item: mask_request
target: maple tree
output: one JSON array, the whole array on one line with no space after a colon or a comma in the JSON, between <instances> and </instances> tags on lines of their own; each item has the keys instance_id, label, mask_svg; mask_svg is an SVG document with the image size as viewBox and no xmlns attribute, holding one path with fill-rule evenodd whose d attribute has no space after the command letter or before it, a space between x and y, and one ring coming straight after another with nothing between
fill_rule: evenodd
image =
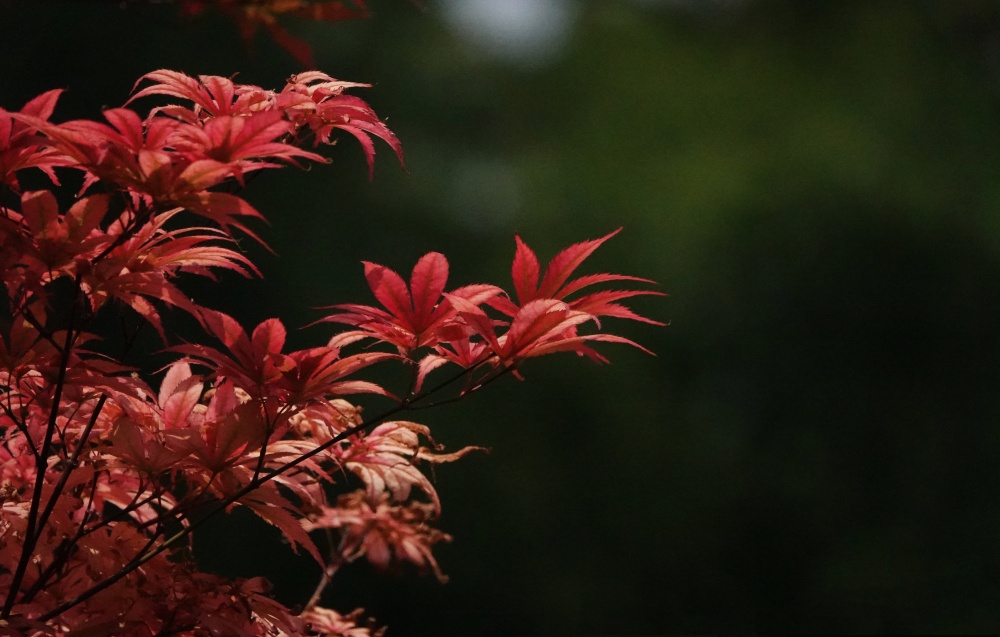
<instances>
[{"instance_id":1,"label":"maple tree","mask_svg":"<svg viewBox=\"0 0 1000 637\"><path fill-rule=\"evenodd\" d=\"M318 606L323 591L342 565L363 558L381 570L407 563L445 579L431 549L450 536L433 526L442 505L423 467L458 460L478 447L446 452L435 443L427 426L400 418L414 408L467 396L508 373L515 376L528 358L569 351L603 362L596 343L639 344L601 330L604 317L651 322L620 303L633 296L662 294L646 287L592 291L601 283L650 284L645 278L609 274L573 275L584 260L616 233L570 246L555 256L543 271L534 252L518 237L512 268L513 294L494 284L448 287L449 263L440 253L425 254L413 268L408 281L387 266L364 262L364 274L378 305L333 304L317 323L347 326L317 347L289 351L284 324L274 317L246 330L235 318L191 300L179 287L181 274L212 278L226 269L248 278L261 272L234 243L241 234L263 243L248 224L263 216L240 195L252 174L285 166L327 162L315 147L334 142L338 130L356 137L371 168L379 138L403 161L401 143L364 101L346 92L363 86L311 71L295 75L277 92L223 78L158 70L141 78L128 105L103 112L104 121L51 121L61 91L43 93L16 112L0 111L0 274L4 282L0 326L0 630L17 635L381 635L359 609L345 614ZM218 514L242 507L279 529L293 548L314 558L324 573L311 599L295 612L271 598L264 578L228 579L198 570L188 545L195 531ZM133 313L155 330L172 360L159 374L146 374L103 349L100 316ZM363 376L375 364L398 364L409 371L409 386L392 391ZM204 339L179 342L164 325L164 307L192 316ZM346 398L369 394L387 397L392 406L371 417ZM21 187L24 170L39 169L49 186L32 190ZM150 97L168 101L139 115L133 102Z\"/></svg>"}]
</instances>

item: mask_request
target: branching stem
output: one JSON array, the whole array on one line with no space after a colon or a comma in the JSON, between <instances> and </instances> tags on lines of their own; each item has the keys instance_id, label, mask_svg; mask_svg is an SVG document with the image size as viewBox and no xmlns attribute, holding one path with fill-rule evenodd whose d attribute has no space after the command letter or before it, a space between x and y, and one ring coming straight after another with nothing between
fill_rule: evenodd
<instances>
[{"instance_id":1,"label":"branching stem","mask_svg":"<svg viewBox=\"0 0 1000 637\"><path fill-rule=\"evenodd\" d=\"M4 619L9 617L20 588L27 566L30 561L42 529L39 525L39 512L49 457L52 451L52 440L57 427L57 420L74 340L75 320L80 288L78 279L70 312L53 396L53 400L43 441L36 464L36 473L25 533L24 542L18 564L15 570L0 617Z\"/></svg>"},{"instance_id":2,"label":"branching stem","mask_svg":"<svg viewBox=\"0 0 1000 637\"><path fill-rule=\"evenodd\" d=\"M445 380L432 388L412 397L408 397L398 404L355 426L346 429L322 444L286 463L252 479L243 487L219 502L201 518L194 521L155 547L150 544L114 574L39 617L39 621L48 621L108 588L173 546L215 516L243 497L257 489L262 485L285 473L355 434L368 431L396 414L412 409L415 404L442 390L473 373L486 362L484 361ZM488 375L477 384L477 388L500 377L502 373ZM155 540L157 533L150 539Z\"/></svg>"}]
</instances>

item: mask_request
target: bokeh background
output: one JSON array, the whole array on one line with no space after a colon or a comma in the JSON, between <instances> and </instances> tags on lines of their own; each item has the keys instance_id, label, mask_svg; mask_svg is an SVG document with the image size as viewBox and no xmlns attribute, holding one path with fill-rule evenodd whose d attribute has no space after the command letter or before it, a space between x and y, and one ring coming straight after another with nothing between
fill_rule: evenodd
<instances>
[{"instance_id":1,"label":"bokeh background","mask_svg":"<svg viewBox=\"0 0 1000 637\"><path fill-rule=\"evenodd\" d=\"M272 220L264 235L278 254L254 253L267 278L192 289L250 324L275 315L295 327L319 317L313 306L370 299L358 262L365 258L405 271L426 251L441 250L452 260L454 284L507 280L515 232L546 258L565 245L625 227L587 267L650 277L671 297L637 299L635 308L671 326L624 325L617 330L658 352L655 358L624 347L604 347L614 364L603 369L568 355L527 366L527 382L506 382L471 400L420 415L442 443L487 445L493 451L436 470L444 511L441 526L456 538L437 553L452 582L443 586L409 571L386 578L359 564L339 575L326 600L343 612L362 605L395 635L650 634L720 630L822 632L994 632L1000 625L1000 48L1000 3L966 0L939 2L651 0L609 3L562 0L371 0L372 19L335 25L288 21L289 30L311 43L320 68L337 77L376 84L364 94L405 143L408 172L400 170L383 144L371 184L358 146L348 138L332 150L333 166L272 172L254 182L249 199ZM159 68L225 75L275 88L300 67L265 36L246 49L234 25L216 13L182 19L172 3L0 0L0 106L13 109L49 87L68 88L55 119L97 116L101 107L121 105L140 74ZM318 571L254 521L234 516L198 534L195 546L204 565L232 575L268 575L287 604L307 599ZM292 337L300 347L329 335L314 327Z\"/></svg>"}]
</instances>

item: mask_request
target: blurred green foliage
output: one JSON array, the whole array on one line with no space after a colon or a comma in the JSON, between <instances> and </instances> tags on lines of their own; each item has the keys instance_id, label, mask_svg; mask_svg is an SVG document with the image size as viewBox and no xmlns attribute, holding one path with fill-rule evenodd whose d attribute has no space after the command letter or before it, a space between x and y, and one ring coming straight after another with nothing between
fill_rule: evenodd
<instances>
[{"instance_id":1,"label":"blurred green foliage","mask_svg":"<svg viewBox=\"0 0 1000 637\"><path fill-rule=\"evenodd\" d=\"M448 446L482 444L493 452L437 470L445 510L441 525L457 539L439 552L453 583L443 586L411 574L389 579L352 567L331 588L330 603L343 611L361 604L399 635L636 634L738 630L817 632L985 632L1000 626L1000 398L1000 5L992 2L587 2L571 5L569 38L555 57L532 64L504 61L448 26L448 4L381 1L369 21L336 25L292 23L292 30L312 43L322 69L339 78L376 83L365 95L405 142L409 172L399 171L383 146L374 183L367 183L362 155L349 138L332 150L333 166L266 175L253 184L251 199L272 221L265 233L278 257L248 247L265 269L265 281L225 280L224 291L194 287L249 323L274 315L300 326L319 316L309 307L368 298L358 260L367 259L405 270L430 249L449 255L455 284L506 279L516 231L546 258L563 245L625 227L593 260L592 268L654 277L672 298L637 300L641 313L672 322L668 329L629 325L621 329L660 356L605 347L615 364L606 370L568 357L529 365L524 384L512 381L464 403L419 415ZM48 87L69 88L57 118L94 117L101 106L123 103L134 79L156 67L225 75L273 86L297 70L288 55L262 38L248 55L231 24L216 16L184 21L170 5L0 1L0 104L12 109ZM317 569L238 517L199 534L197 547L205 564L236 575L267 571L285 602L304 601L315 583ZM327 336L315 327L293 337L300 346Z\"/></svg>"}]
</instances>

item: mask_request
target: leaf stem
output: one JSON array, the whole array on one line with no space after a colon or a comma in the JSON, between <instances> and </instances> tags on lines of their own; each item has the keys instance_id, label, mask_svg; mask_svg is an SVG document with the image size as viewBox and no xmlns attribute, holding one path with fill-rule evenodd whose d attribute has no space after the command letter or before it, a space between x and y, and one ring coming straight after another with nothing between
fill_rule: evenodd
<instances>
[{"instance_id":1,"label":"leaf stem","mask_svg":"<svg viewBox=\"0 0 1000 637\"><path fill-rule=\"evenodd\" d=\"M281 475L357 433L369 430L392 416L412 408L412 405L442 390L472 373L487 361L483 361L443 381L429 390L422 392L415 397L403 399L400 403L357 425L346 429L322 444L286 463L252 480L246 485L222 500L204 515L154 547L150 544L113 575L99 582L71 599L42 615L38 619L43 622L56 617L113 585L165 551L241 498L255 490L265 483ZM500 377L501 373L487 377L486 382ZM154 542L158 532L150 539Z\"/></svg>"},{"instance_id":2,"label":"leaf stem","mask_svg":"<svg viewBox=\"0 0 1000 637\"><path fill-rule=\"evenodd\" d=\"M41 535L42 528L38 526L39 512L49 457L52 450L52 439L57 428L57 420L63 391L65 384L74 337L74 325L80 289L78 280L71 308L59 365L50 414L39 456L36 462L36 476L27 521L24 542L18 564L13 575L3 608L0 612L0 618L5 619L9 617L11 612L28 564L33 554L38 539Z\"/></svg>"}]
</instances>

